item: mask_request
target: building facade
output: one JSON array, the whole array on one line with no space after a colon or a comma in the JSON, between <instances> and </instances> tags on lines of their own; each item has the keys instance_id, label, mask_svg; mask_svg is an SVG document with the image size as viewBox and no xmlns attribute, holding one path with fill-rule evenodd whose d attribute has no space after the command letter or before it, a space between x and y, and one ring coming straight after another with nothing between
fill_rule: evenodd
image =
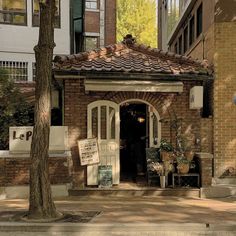
<instances>
[{"instance_id":1,"label":"building facade","mask_svg":"<svg viewBox=\"0 0 236 236\"><path fill-rule=\"evenodd\" d=\"M205 102L208 103L208 109L203 112L203 116L212 117L213 133L212 141L214 158L214 171L213 176L217 178L228 177L232 178L236 176L236 127L235 123L236 111L235 101L236 89L236 81L235 60L236 54L235 50L236 46L235 42L236 34L236 19L235 15L236 9L236 2L229 0L225 1L221 0L217 1L211 0L207 1L195 0L182 1L159 1L159 23L160 27L159 34L159 47L183 55L190 56L195 59L206 60L214 66L214 85L208 84L208 93L205 97ZM176 22L170 26L168 24L168 18L173 18L172 13L169 9L173 9L173 3L178 10L178 17L175 17ZM160 19L167 17L166 21ZM168 26L172 29L168 31Z\"/></svg>"},{"instance_id":2,"label":"building facade","mask_svg":"<svg viewBox=\"0 0 236 236\"><path fill-rule=\"evenodd\" d=\"M112 0L70 0L66 1L56 0L57 11L55 17L55 40L56 46L54 50L54 55L67 55L114 43L116 39L116 1ZM39 15L39 8L38 1L32 0L0 0L0 7L0 67L5 68L8 72L9 76L17 82L33 82L35 74L35 59L33 47L37 44L38 37Z\"/></svg>"},{"instance_id":3,"label":"building facade","mask_svg":"<svg viewBox=\"0 0 236 236\"><path fill-rule=\"evenodd\" d=\"M72 181L72 189L98 185L98 165L112 165L112 182L116 185L123 181L130 181L129 177L134 177L136 182L142 174L146 174L147 164L145 148L159 147L161 140L166 139L174 143L176 136L171 124L172 118L181 120L182 133L191 136L191 149L200 153L204 148L208 148L209 144L202 141L209 135L211 120L202 118L199 109L193 109L189 107L191 89L196 86L202 87L205 81L212 80L211 70L199 62L170 53L170 54L126 40L121 44L114 44L95 51L62 57L55 57L55 79L63 82L64 96L64 125L68 126L69 134L69 148L72 153L72 160L70 166ZM81 165L81 156L78 151L78 141L91 138L97 138L99 147L100 163L86 166ZM211 171L206 172L212 167L208 165L210 158L205 158L201 166L201 171L202 186L207 186L211 184Z\"/></svg>"}]
</instances>

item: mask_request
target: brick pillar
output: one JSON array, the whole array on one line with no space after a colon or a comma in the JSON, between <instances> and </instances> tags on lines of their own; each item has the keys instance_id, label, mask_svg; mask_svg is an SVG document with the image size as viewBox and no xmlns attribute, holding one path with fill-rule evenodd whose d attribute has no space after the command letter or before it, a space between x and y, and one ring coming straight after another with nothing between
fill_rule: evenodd
<instances>
[{"instance_id":1,"label":"brick pillar","mask_svg":"<svg viewBox=\"0 0 236 236\"><path fill-rule=\"evenodd\" d=\"M201 186L204 187L211 186L212 184L213 166L213 155L209 153L197 153L194 155L198 158L199 162L200 170Z\"/></svg>"}]
</instances>

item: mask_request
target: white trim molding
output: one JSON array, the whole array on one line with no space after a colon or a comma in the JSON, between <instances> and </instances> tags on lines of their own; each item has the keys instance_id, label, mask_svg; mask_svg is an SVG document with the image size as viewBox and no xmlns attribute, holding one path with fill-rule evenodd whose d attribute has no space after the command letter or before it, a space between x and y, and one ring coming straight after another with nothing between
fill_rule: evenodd
<instances>
[{"instance_id":1,"label":"white trim molding","mask_svg":"<svg viewBox=\"0 0 236 236\"><path fill-rule=\"evenodd\" d=\"M100 33L92 32L84 32L84 36L93 37L99 37L100 35Z\"/></svg>"},{"instance_id":2,"label":"white trim molding","mask_svg":"<svg viewBox=\"0 0 236 236\"><path fill-rule=\"evenodd\" d=\"M182 93L183 91L183 83L178 81L179 82L164 82L156 81L134 80L113 80L109 79L105 80L90 79L86 79L85 82L85 91L125 91L146 92L171 92Z\"/></svg>"}]
</instances>

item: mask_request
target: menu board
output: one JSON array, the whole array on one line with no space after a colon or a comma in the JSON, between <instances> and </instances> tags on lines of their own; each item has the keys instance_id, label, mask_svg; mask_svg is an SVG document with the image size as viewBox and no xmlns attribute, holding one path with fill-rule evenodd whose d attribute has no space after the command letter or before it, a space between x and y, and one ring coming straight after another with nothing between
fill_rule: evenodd
<instances>
[{"instance_id":1,"label":"menu board","mask_svg":"<svg viewBox=\"0 0 236 236\"><path fill-rule=\"evenodd\" d=\"M95 138L90 138L92 139L88 139L78 140L78 146L79 152L80 162L82 166L85 165L90 165L99 163L99 156L97 139Z\"/></svg>"},{"instance_id":2,"label":"menu board","mask_svg":"<svg viewBox=\"0 0 236 236\"><path fill-rule=\"evenodd\" d=\"M100 165L102 166L98 166L98 184L99 188L105 188L112 187L112 165Z\"/></svg>"}]
</instances>

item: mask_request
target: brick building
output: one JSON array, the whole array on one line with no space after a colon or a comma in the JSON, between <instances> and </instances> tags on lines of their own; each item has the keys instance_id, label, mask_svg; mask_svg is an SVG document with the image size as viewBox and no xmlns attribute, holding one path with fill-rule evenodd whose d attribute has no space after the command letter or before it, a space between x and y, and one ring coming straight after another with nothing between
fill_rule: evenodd
<instances>
[{"instance_id":1,"label":"brick building","mask_svg":"<svg viewBox=\"0 0 236 236\"><path fill-rule=\"evenodd\" d=\"M162 138L170 140L173 134L169 123L161 123L162 119L168 119L175 115L182 120L182 131L191 135L192 139L191 148L200 153L204 147L209 148L204 141L209 134L208 126L211 120L202 118L199 109L193 110L189 108L189 93L191 88L195 86L202 86L204 82L212 79L211 70L203 63L170 53L165 53L128 40L120 44L114 44L98 50L67 56L55 57L55 79L63 85L64 95L64 123L69 129L69 145L72 155L71 169L73 188L89 185L97 185L98 166L94 165L86 167L80 165L77 142L80 139L96 137L98 141L100 153L100 164L113 166L113 184L119 184L121 180L127 178L126 174L132 175L132 171L140 164L140 172L145 172L146 165L145 152L145 147L158 147ZM207 158L201 162L202 170L202 186L209 185L211 181L211 172L207 173L206 169L210 167ZM130 160L131 152L124 147L135 145L139 142L135 149L140 151L141 160L136 159L135 163Z\"/></svg>"},{"instance_id":2,"label":"brick building","mask_svg":"<svg viewBox=\"0 0 236 236\"><path fill-rule=\"evenodd\" d=\"M235 123L236 113L235 99L236 93L236 68L235 70L236 46L236 19L235 15L236 9L236 5L235 1L229 0L221 0L217 1L213 0L201 1L203 0L172 1L159 1L159 49L169 49L167 50L183 55L202 60L207 59L214 67L214 85L208 84L205 96L205 102L207 109L202 112L204 116L209 118L212 116L213 137L209 138L208 142L212 143L213 148L212 152L214 155L214 177L220 182L219 178L224 177L231 182L236 175L236 127Z\"/></svg>"}]
</instances>

